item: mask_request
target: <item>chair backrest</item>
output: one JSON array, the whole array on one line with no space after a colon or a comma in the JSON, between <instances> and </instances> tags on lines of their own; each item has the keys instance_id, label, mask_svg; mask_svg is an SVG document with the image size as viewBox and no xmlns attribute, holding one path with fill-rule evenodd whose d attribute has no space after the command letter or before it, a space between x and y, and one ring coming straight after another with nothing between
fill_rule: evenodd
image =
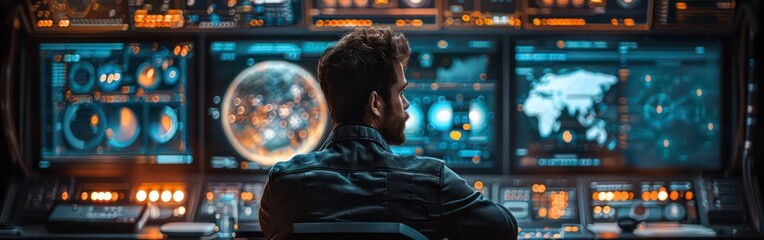
<instances>
[{"instance_id":1,"label":"chair backrest","mask_svg":"<svg viewBox=\"0 0 764 240\"><path fill-rule=\"evenodd\" d=\"M389 239L424 240L428 239L419 232L404 224L392 222L311 222L309 223L297 223L293 224L293 230L291 239L361 239L366 240Z\"/></svg>"}]
</instances>

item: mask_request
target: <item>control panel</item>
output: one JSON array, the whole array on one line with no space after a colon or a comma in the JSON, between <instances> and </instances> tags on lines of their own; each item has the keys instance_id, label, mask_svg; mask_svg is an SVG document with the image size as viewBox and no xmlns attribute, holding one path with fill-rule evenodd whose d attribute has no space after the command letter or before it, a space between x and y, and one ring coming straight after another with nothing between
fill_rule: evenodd
<instances>
[{"instance_id":1,"label":"control panel","mask_svg":"<svg viewBox=\"0 0 764 240\"><path fill-rule=\"evenodd\" d=\"M684 29L715 28L720 29L729 28L732 24L734 20L734 11L737 1L733 0L660 0L655 0L653 26L657 29Z\"/></svg>"},{"instance_id":2,"label":"control panel","mask_svg":"<svg viewBox=\"0 0 764 240\"><path fill-rule=\"evenodd\" d=\"M518 29L522 26L520 0L448 0L443 9L443 28L464 29L485 28Z\"/></svg>"},{"instance_id":3,"label":"control panel","mask_svg":"<svg viewBox=\"0 0 764 240\"><path fill-rule=\"evenodd\" d=\"M47 225L51 230L64 232L79 231L83 232L94 231L99 231L99 224L119 223L119 232L133 232L140 229L144 223L158 223L176 221L184 221L190 213L189 209L199 191L184 182L128 182L65 178L67 179L42 179L30 182L25 185L20 193L22 198L27 200L19 203L19 207L22 218L26 221L48 221L56 223Z\"/></svg>"},{"instance_id":4,"label":"control panel","mask_svg":"<svg viewBox=\"0 0 764 240\"><path fill-rule=\"evenodd\" d=\"M237 236L242 237L261 236L258 215L260 199L262 195L265 183L265 179L256 178L251 181L242 182L240 181L211 181L206 183L202 192L202 197L196 217L196 221L203 222L211 222L216 224L219 236Z\"/></svg>"},{"instance_id":5,"label":"control panel","mask_svg":"<svg viewBox=\"0 0 764 240\"><path fill-rule=\"evenodd\" d=\"M32 27L37 31L124 31L129 28L128 21L129 15L124 0L27 0L29 16L32 16Z\"/></svg>"},{"instance_id":6,"label":"control panel","mask_svg":"<svg viewBox=\"0 0 764 240\"><path fill-rule=\"evenodd\" d=\"M649 29L650 23L650 7L653 0L523 0L522 2L525 11L523 17L525 19L523 23L526 29L576 29L599 30L645 30Z\"/></svg>"},{"instance_id":7,"label":"control panel","mask_svg":"<svg viewBox=\"0 0 764 240\"><path fill-rule=\"evenodd\" d=\"M310 30L345 30L360 26L376 26L381 27L385 26L394 27L401 29L420 30L435 30L439 28L440 24L440 10L441 1L431 0L387 0L381 1L357 0L353 1L347 0L308 0L306 6L307 10L306 21Z\"/></svg>"},{"instance_id":8,"label":"control panel","mask_svg":"<svg viewBox=\"0 0 764 240\"><path fill-rule=\"evenodd\" d=\"M722 234L737 234L747 231L741 225L745 215L739 191L734 188L741 187L740 183L733 179L710 177L701 178L689 176L661 177L623 177L595 175L565 176L546 178L530 175L514 175L507 177L484 175L466 175L467 184L483 194L487 198L507 208L517 220L520 229L518 238L588 238L614 236L622 234L632 234L639 237L665 237L676 236L713 237Z\"/></svg>"},{"instance_id":9,"label":"control panel","mask_svg":"<svg viewBox=\"0 0 764 240\"><path fill-rule=\"evenodd\" d=\"M129 0L129 10L132 14L131 22L136 30L165 29L185 29L194 30L251 28L294 25L300 21L302 13L301 1L294 0L272 1L246 1L224 0Z\"/></svg>"},{"instance_id":10,"label":"control panel","mask_svg":"<svg viewBox=\"0 0 764 240\"><path fill-rule=\"evenodd\" d=\"M698 205L696 199L693 181L675 181L591 181L587 189L591 200L587 216L591 216L592 222L614 222L619 219L630 218L640 222L651 222L666 221L696 224L700 223L698 215Z\"/></svg>"},{"instance_id":11,"label":"control panel","mask_svg":"<svg viewBox=\"0 0 764 240\"><path fill-rule=\"evenodd\" d=\"M590 238L581 217L580 205L581 199L577 180L573 178L547 178L524 176L503 177L495 176L463 176L470 186L479 191L487 198L508 209L518 222L519 230L518 238L523 239L554 238Z\"/></svg>"}]
</instances>

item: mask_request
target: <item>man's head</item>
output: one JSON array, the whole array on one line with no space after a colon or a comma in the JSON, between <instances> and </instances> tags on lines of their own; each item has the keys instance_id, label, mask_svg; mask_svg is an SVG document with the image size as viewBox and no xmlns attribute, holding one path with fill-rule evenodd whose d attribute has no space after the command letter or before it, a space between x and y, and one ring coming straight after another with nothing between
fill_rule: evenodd
<instances>
[{"instance_id":1,"label":"man's head","mask_svg":"<svg viewBox=\"0 0 764 240\"><path fill-rule=\"evenodd\" d=\"M325 51L318 65L318 76L321 87L328 101L329 109L335 125L343 124L366 123L377 129L390 144L402 144L405 140L403 133L408 115L405 110L410 105L402 93L407 84L404 72L411 51L407 40L403 34L394 32L387 28L375 28L358 28L341 38L336 44Z\"/></svg>"}]
</instances>

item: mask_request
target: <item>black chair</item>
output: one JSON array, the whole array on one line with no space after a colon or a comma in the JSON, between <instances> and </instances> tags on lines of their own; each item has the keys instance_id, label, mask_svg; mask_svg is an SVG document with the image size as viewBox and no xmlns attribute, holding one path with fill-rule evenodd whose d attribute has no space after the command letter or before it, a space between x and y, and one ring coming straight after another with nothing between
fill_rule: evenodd
<instances>
[{"instance_id":1,"label":"black chair","mask_svg":"<svg viewBox=\"0 0 764 240\"><path fill-rule=\"evenodd\" d=\"M297 223L293 224L293 230L291 239L305 240L310 239L351 239L374 240L388 239L427 240L427 238L419 232L404 224L391 222L311 222L309 223Z\"/></svg>"}]
</instances>

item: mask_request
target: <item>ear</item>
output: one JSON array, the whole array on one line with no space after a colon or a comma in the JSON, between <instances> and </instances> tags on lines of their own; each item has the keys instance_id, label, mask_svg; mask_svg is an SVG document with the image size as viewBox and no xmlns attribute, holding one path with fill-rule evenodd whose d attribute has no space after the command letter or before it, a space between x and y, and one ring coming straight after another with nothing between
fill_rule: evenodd
<instances>
[{"instance_id":1,"label":"ear","mask_svg":"<svg viewBox=\"0 0 764 240\"><path fill-rule=\"evenodd\" d=\"M379 94L375 91L372 91L369 96L367 104L373 116L378 117L382 117L383 110L384 104L383 100Z\"/></svg>"}]
</instances>

